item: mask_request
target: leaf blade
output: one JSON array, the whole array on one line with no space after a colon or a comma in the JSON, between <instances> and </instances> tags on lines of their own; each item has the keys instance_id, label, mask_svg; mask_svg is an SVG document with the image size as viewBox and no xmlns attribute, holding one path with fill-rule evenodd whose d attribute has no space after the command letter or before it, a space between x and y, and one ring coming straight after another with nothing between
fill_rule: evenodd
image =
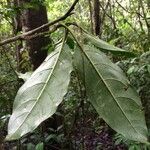
<instances>
[{"instance_id":1,"label":"leaf blade","mask_svg":"<svg viewBox=\"0 0 150 150\"><path fill-rule=\"evenodd\" d=\"M92 47L87 46L82 50L76 50L75 58L79 60L75 60L75 64L78 70L82 77L85 81L85 86L87 94L89 100L102 118L110 125L113 129L122 134L127 138L132 140L146 142L147 140L147 130L146 126L143 112L141 110L142 108L141 103L137 94L131 87L129 81L125 77L121 69L116 65L111 62L103 53L96 49ZM84 66L84 78L82 69L83 70L82 66ZM82 63L84 65L81 65L81 61Z\"/></svg>"},{"instance_id":2,"label":"leaf blade","mask_svg":"<svg viewBox=\"0 0 150 150\"><path fill-rule=\"evenodd\" d=\"M69 48L66 44L64 46L64 43L60 43L57 47L56 50L49 55L44 62L31 76L19 90L15 99L13 110L13 113L10 119L8 127L8 135L5 140L14 140L19 138L27 133L32 131L43 121L55 113L56 110L58 105L60 104L62 100L64 95L66 94L68 85L70 80L70 74L72 70L72 60Z\"/></svg>"},{"instance_id":3,"label":"leaf blade","mask_svg":"<svg viewBox=\"0 0 150 150\"><path fill-rule=\"evenodd\" d=\"M96 47L100 48L103 52L111 52L112 54L119 55L123 55L129 57L134 57L135 55L135 54L126 50L124 50L120 48L114 46L96 37L92 35L84 33L85 39L86 39L96 46Z\"/></svg>"}]
</instances>

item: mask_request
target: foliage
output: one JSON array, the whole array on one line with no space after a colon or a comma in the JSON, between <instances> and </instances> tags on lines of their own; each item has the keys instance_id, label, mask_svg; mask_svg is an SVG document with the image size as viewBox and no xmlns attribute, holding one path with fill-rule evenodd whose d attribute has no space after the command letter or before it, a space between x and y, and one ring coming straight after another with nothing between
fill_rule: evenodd
<instances>
[{"instance_id":1,"label":"foliage","mask_svg":"<svg viewBox=\"0 0 150 150\"><path fill-rule=\"evenodd\" d=\"M150 115L149 117L150 111L149 113L150 107L149 109L150 104L149 101L150 97L150 93L149 89L150 85L150 77L149 79L150 73L150 69L149 71L150 63L150 53L149 51L145 53L144 53L140 56L129 60L123 61L122 61L118 63L121 68L126 72L129 79L131 83L136 89L140 96L144 107L145 109L145 113L147 121L148 127L150 124L150 119L149 121Z\"/></svg>"},{"instance_id":2,"label":"foliage","mask_svg":"<svg viewBox=\"0 0 150 150\"><path fill-rule=\"evenodd\" d=\"M111 63L109 59L99 51L91 47L87 46L85 47L84 48L84 54L78 52L77 59L79 69L81 75L84 74L83 79L84 83L85 81L86 92L90 102L91 102L101 117L114 129L130 139L133 139L134 135L138 129L138 125L140 128L145 126L143 124L140 125L141 121L140 119L136 118L138 115L141 119L143 114L139 111L138 113L138 111L141 106L140 102L138 99L136 94L132 91L130 86L129 83L120 69L116 66ZM135 116L132 112L132 117L130 111L133 110L136 112ZM137 122L139 119L139 123L134 123L135 117ZM132 99L135 103L131 102ZM91 80L93 76L94 80ZM123 103L124 100L127 103ZM117 121L114 121L114 117L115 119ZM140 135L137 136L140 138ZM80 67L84 66L84 68ZM131 130L128 128L132 128ZM124 127L121 126L123 125ZM126 129L124 128L127 127Z\"/></svg>"},{"instance_id":3,"label":"foliage","mask_svg":"<svg viewBox=\"0 0 150 150\"><path fill-rule=\"evenodd\" d=\"M129 57L134 57L135 56L134 53L132 53L128 51L122 49L109 44L104 41L92 36L88 35L89 34L84 34L84 35L88 41L89 41L94 44L94 45L102 50L104 51L102 52L108 53L109 52L113 54L126 56Z\"/></svg>"},{"instance_id":4,"label":"foliage","mask_svg":"<svg viewBox=\"0 0 150 150\"><path fill-rule=\"evenodd\" d=\"M75 52L72 57L71 50L65 43L65 37L62 43L58 44L55 51L50 54L46 59L44 63L34 72L20 89L17 94L14 104L13 113L10 119L8 127L8 135L6 139L11 140L17 139L29 132L33 131L40 123L49 117L56 112L56 108L62 101L63 97L66 93L69 81L69 77L72 70L71 63L71 58L74 57L74 61L75 69L78 75L82 80L84 86L84 90L81 94L81 99L83 100L87 97L98 113L111 127L128 138L136 141L145 142L147 141L146 135L147 131L145 124L143 113L141 110L141 104L137 94L130 86L130 84L118 66L114 64L101 52L95 48L91 46L81 46L79 42L75 37L75 36L69 28L63 25L71 34L77 43L74 50ZM102 45L107 49L109 48L105 45ZM31 89L34 92L30 93ZM117 90L119 86L119 90L117 93Z\"/></svg>"},{"instance_id":5,"label":"foliage","mask_svg":"<svg viewBox=\"0 0 150 150\"><path fill-rule=\"evenodd\" d=\"M13 52L11 51L10 47L5 46L0 48L0 111L0 139L1 143L2 141L5 137L7 133L7 126L8 120L12 112L13 100L16 94L18 89L21 85L18 81L18 79L13 69L11 69L15 66L14 59L12 56ZM6 52L7 50L7 54Z\"/></svg>"},{"instance_id":6,"label":"foliage","mask_svg":"<svg viewBox=\"0 0 150 150\"><path fill-rule=\"evenodd\" d=\"M114 138L115 142L116 145L121 144L125 144L128 148L130 150L149 150L150 149L150 145L148 144L144 144L133 141L127 139L121 135L120 134L116 134Z\"/></svg>"},{"instance_id":7,"label":"foliage","mask_svg":"<svg viewBox=\"0 0 150 150\"><path fill-rule=\"evenodd\" d=\"M19 86L18 81L18 79L15 73L12 69L13 66L12 65L10 61L14 60L13 59L11 53L12 52L6 53L5 49L1 48L0 51L0 83L0 94L1 92L0 99L0 110L1 108L0 118L3 120L2 118L8 118L4 116L10 115L12 109L13 99L17 91ZM6 48L5 46L4 48Z\"/></svg>"},{"instance_id":8,"label":"foliage","mask_svg":"<svg viewBox=\"0 0 150 150\"><path fill-rule=\"evenodd\" d=\"M31 76L20 89L18 92L18 97L16 97L13 108L15 110L13 115L11 117L8 130L10 131L10 135L7 138L12 140L22 136L30 131L34 129L43 121L54 114L58 105L60 104L62 100L64 95L66 94L66 90L69 83L69 75L72 69L71 62L71 56L68 48L64 43L61 43L57 46L55 51L49 55L45 61ZM32 89L32 93L30 92ZM28 125L30 125L29 129ZM57 91L54 90L56 89Z\"/></svg>"},{"instance_id":9,"label":"foliage","mask_svg":"<svg viewBox=\"0 0 150 150\"><path fill-rule=\"evenodd\" d=\"M129 49L136 52L140 52L149 51L150 44L148 29L149 31L149 26L147 26L147 22L149 23L150 12L149 11L149 6L148 1L143 1L139 0L137 1L133 0L129 1L130 0L123 1L119 0L111 1L110 0L106 1L101 0L100 3L101 12L100 10L101 22L101 34L102 39L120 47L124 49ZM91 31L91 26L90 26L92 17L90 19L89 5L88 1L80 0L79 4L75 10L75 14L74 14L65 21L74 22L76 22L81 26L85 28L86 30ZM62 2L61 0L54 1L50 0L46 0L46 4L48 9L48 13L49 19L50 21L56 18L62 14L72 2L74 0L66 0ZM144 6L144 11L143 9Z\"/></svg>"},{"instance_id":10,"label":"foliage","mask_svg":"<svg viewBox=\"0 0 150 150\"><path fill-rule=\"evenodd\" d=\"M108 54L112 53L117 54L117 60L122 60L122 58L127 58L134 55L132 52L139 54L150 50L150 28L150 14L148 1L134 0L129 1L129 0L124 1L120 0L109 1L100 0L101 32L100 36L102 40L95 43L93 39L97 38L88 33L89 39L83 33L79 33L81 29L73 27L72 30L77 36L78 40L83 44L90 45L91 50L97 48ZM91 130L102 128L103 124L101 126L97 115L94 109L90 104L86 97L81 96L84 91L84 82L79 80L78 74L72 71L71 78L71 84L68 89L68 92L63 99L61 116L64 118L63 126L59 131L56 129L43 135L43 133L37 129L32 135L22 139L21 144L25 146L25 148L31 149L35 149L36 145L39 147L52 144L55 146L55 142L62 145L73 144L81 146L80 149L84 147L84 141L82 137L86 134L87 140L90 134L87 130L85 134L78 135L81 137L77 138L70 136L85 129L83 123L86 114L88 115L88 119L95 118L92 122L98 122L94 125L89 126L93 129ZM26 50L21 51L22 58L21 63L21 68L25 74L15 73L17 69L15 53L17 43L12 45L1 47L7 51L4 54L4 50L0 50L0 93L1 91L0 100L0 107L1 111L0 116L0 123L1 127L6 127L5 123L11 112L13 100L18 89L22 83L18 77L26 80L29 76L28 71L31 71L31 65L29 61L29 57ZM44 3L40 0L33 0L22 7L14 6L12 1L1 0L0 5L0 40L5 39L8 37L12 36L12 30L14 26L13 18L22 10L27 8L38 9L38 5L42 3L47 7L48 19L51 21L61 16L69 8L73 1L74 0L45 0ZM150 65L149 51L138 57L119 62L119 65L126 73L131 83L131 85L135 87L141 98L144 108L148 127L150 126L149 114L150 106L149 102L150 96L149 90L150 84L149 79ZM91 22L92 20L88 1L80 0L73 14L64 21L64 23L76 22L85 29L90 32L92 27ZM54 45L49 45L50 49L49 52L53 51L58 43L60 43L60 37L62 37L63 30L59 29L50 35ZM78 50L76 41L69 34L66 43L72 53ZM105 149L105 147L101 147L102 142L103 143L102 137L106 146L111 137L106 137L106 132L103 133L97 136L97 142L100 140L100 148ZM145 148L144 146L128 140L129 143L123 142L131 149ZM125 53L120 52L110 45L115 45L116 45L124 49L128 49L130 51L124 51ZM87 143L90 145L95 140L94 135ZM78 119L81 124L80 126L75 126ZM109 41L110 49L108 44L103 41ZM118 149L112 146L110 149ZM108 49L103 48L105 45ZM123 137L119 133L119 136ZM46 139L51 139L47 141ZM84 102L81 100L84 99Z\"/></svg>"}]
</instances>

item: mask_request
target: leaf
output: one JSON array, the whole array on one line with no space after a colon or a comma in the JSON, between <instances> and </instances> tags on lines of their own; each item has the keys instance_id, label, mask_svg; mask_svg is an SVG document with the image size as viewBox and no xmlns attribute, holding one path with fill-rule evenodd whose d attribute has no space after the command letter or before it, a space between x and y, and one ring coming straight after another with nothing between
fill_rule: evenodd
<instances>
[{"instance_id":1,"label":"leaf","mask_svg":"<svg viewBox=\"0 0 150 150\"><path fill-rule=\"evenodd\" d=\"M75 56L74 62L77 69L85 84L86 92L89 100L92 104L98 113L106 122L108 124L116 131L124 136L128 139L143 142L147 142L147 128L145 122L144 113L143 115L141 103L138 94L132 88L129 82L120 68L109 60L105 54L95 48L88 46L86 46L81 50L76 49L74 58Z\"/></svg>"},{"instance_id":2,"label":"leaf","mask_svg":"<svg viewBox=\"0 0 150 150\"><path fill-rule=\"evenodd\" d=\"M75 44L73 39L69 36L68 35L67 40L66 42L70 49L74 49Z\"/></svg>"},{"instance_id":3,"label":"leaf","mask_svg":"<svg viewBox=\"0 0 150 150\"><path fill-rule=\"evenodd\" d=\"M44 150L44 146L43 142L39 143L38 143L35 148L35 150Z\"/></svg>"},{"instance_id":4,"label":"leaf","mask_svg":"<svg viewBox=\"0 0 150 150\"><path fill-rule=\"evenodd\" d=\"M45 120L51 116L55 113L58 106L62 101L65 94L66 94L68 86L70 79L70 74L72 70L72 58L69 47L65 44L61 43L56 47L56 50L49 55L44 62L31 76L19 90L15 99L15 100L13 108L13 113L9 121L8 128L8 134L6 138L6 140L14 140L19 138L29 132L32 132L41 122Z\"/></svg>"},{"instance_id":5,"label":"leaf","mask_svg":"<svg viewBox=\"0 0 150 150\"><path fill-rule=\"evenodd\" d=\"M147 65L147 69L149 74L150 74L150 65Z\"/></svg>"},{"instance_id":6,"label":"leaf","mask_svg":"<svg viewBox=\"0 0 150 150\"><path fill-rule=\"evenodd\" d=\"M135 72L138 71L139 68L137 68L139 67L134 65L132 66L127 70L127 74L130 75Z\"/></svg>"},{"instance_id":7,"label":"leaf","mask_svg":"<svg viewBox=\"0 0 150 150\"><path fill-rule=\"evenodd\" d=\"M129 145L129 150L141 150L141 147L138 145L131 145L130 147Z\"/></svg>"},{"instance_id":8,"label":"leaf","mask_svg":"<svg viewBox=\"0 0 150 150\"><path fill-rule=\"evenodd\" d=\"M31 150L35 149L35 145L31 143L30 143L28 144L27 145L27 150Z\"/></svg>"},{"instance_id":9,"label":"leaf","mask_svg":"<svg viewBox=\"0 0 150 150\"><path fill-rule=\"evenodd\" d=\"M97 47L99 48L104 52L111 52L112 54L119 55L123 55L129 57L134 57L135 55L134 53L130 52L114 46L102 40L95 36L88 34L84 33L85 38L88 40Z\"/></svg>"},{"instance_id":10,"label":"leaf","mask_svg":"<svg viewBox=\"0 0 150 150\"><path fill-rule=\"evenodd\" d=\"M18 78L23 79L24 81L28 81L26 80L31 76L33 72L27 72L23 74L24 73L16 72L18 76Z\"/></svg>"}]
</instances>

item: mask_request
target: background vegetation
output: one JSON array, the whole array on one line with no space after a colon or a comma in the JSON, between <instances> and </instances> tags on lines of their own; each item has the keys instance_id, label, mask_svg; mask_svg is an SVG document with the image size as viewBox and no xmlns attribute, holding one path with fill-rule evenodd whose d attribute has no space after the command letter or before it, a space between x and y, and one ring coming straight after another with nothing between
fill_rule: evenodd
<instances>
[{"instance_id":1,"label":"background vegetation","mask_svg":"<svg viewBox=\"0 0 150 150\"><path fill-rule=\"evenodd\" d=\"M88 103L90 102L78 103L80 92L76 84L80 81L75 77L74 71L71 76L73 78L69 86L69 90L62 103L54 116L43 123L33 133L26 136L19 140L12 142L5 142L3 141L7 133L7 126L8 120L12 112L13 102L16 94L20 86L24 83L23 79L28 77L28 72L33 71L38 64L31 60L31 56L24 41L19 40L0 47L0 127L0 141L1 149L23 149L27 150L34 149L38 150L53 149L73 149L94 150L92 149L121 150L129 149L131 150L150 149L150 146L128 140L120 134L116 134L97 114L94 108ZM150 89L149 91L150 83L150 4L149 0L85 0L80 0L77 4L72 15L66 18L63 23L71 22L76 23L90 33L95 35L111 44L135 53L137 55L132 58L117 56L108 53L108 56L121 67L128 77L132 85L140 95L145 113L147 126L150 127ZM39 0L32 0L24 5L18 5L15 0L14 1L6 0L1 0L0 5L0 41L20 34L33 28L26 29L27 25L28 24L24 23L21 30L19 26L19 18L21 13L29 9L39 10L42 6L47 8L48 23L64 15L73 3L73 0L45 0L44 2ZM50 52L51 52L62 34L62 30L58 29L57 31L47 35L48 45L41 45ZM72 29L80 40L80 30L73 26ZM73 43L71 38L67 40L73 47ZM58 122L52 123L54 120L59 120ZM39 59L39 64L43 61ZM23 77L21 73L26 73ZM33 46L28 43L30 48ZM33 23L37 24L37 20ZM26 19L27 16L23 17Z\"/></svg>"}]
</instances>

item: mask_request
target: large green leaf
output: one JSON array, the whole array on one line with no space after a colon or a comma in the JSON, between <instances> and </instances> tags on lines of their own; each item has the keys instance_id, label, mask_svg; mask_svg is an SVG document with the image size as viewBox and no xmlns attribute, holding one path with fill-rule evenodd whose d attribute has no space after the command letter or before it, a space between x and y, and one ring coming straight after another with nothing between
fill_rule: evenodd
<instances>
[{"instance_id":1,"label":"large green leaf","mask_svg":"<svg viewBox=\"0 0 150 150\"><path fill-rule=\"evenodd\" d=\"M70 74L72 70L72 58L69 47L65 44L61 43L56 47L56 50L49 55L44 62L31 76L19 90L15 99L13 110L13 113L9 121L8 128L8 134L6 138L8 140L12 140L17 139L29 132L33 131L40 123L46 119L54 114L58 106L61 102L63 100L63 96L66 94L68 86L70 79Z\"/></svg>"},{"instance_id":2,"label":"large green leaf","mask_svg":"<svg viewBox=\"0 0 150 150\"><path fill-rule=\"evenodd\" d=\"M126 50L124 50L120 48L114 46L102 40L95 36L88 34L84 33L84 35L85 39L86 39L96 46L96 47L100 48L103 52L110 52L114 54L125 55L123 56L131 57L135 56L135 54Z\"/></svg>"},{"instance_id":3,"label":"large green leaf","mask_svg":"<svg viewBox=\"0 0 150 150\"><path fill-rule=\"evenodd\" d=\"M134 89L131 86L129 82L120 68L109 60L105 54L98 50L94 48L89 46L85 46L82 50L76 49L74 58L76 68L83 79L85 86L87 95L89 100L92 104L101 117L115 130L123 135L127 138L133 140L143 142L147 142L147 128L145 122L144 113L143 115L141 103L138 95Z\"/></svg>"}]
</instances>

